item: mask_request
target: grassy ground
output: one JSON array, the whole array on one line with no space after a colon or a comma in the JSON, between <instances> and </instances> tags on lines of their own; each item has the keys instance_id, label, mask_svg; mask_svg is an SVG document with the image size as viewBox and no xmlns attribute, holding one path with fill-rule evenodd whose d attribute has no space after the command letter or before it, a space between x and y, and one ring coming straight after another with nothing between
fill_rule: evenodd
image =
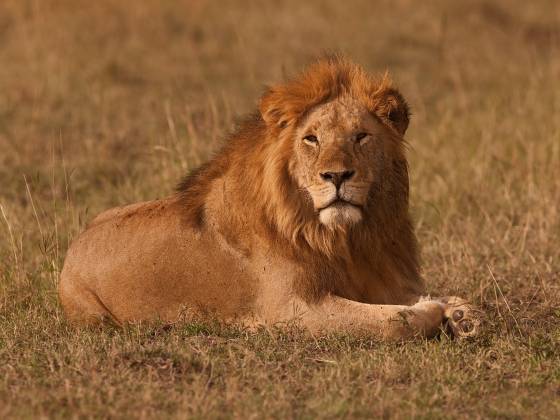
<instances>
[{"instance_id":1,"label":"grassy ground","mask_svg":"<svg viewBox=\"0 0 560 420\"><path fill-rule=\"evenodd\" d=\"M0 4L0 417L279 417L384 417L407 418L492 417L497 418L556 417L560 411L560 9L556 1L325 1L195 1L95 2L3 0ZM235 327L202 323L168 327L153 325L94 331L73 330L66 324L56 297L57 280L69 242L92 216L106 207L167 195L183 174L207 158L237 117L253 108L264 84L280 80L325 50L340 50L373 71L390 70L414 109L409 133L413 212L422 249L424 275L433 294L456 294L472 300L488 314L485 330L477 340L462 342L438 341L385 344L344 337L313 338L296 331L265 331L251 334Z\"/></svg>"}]
</instances>

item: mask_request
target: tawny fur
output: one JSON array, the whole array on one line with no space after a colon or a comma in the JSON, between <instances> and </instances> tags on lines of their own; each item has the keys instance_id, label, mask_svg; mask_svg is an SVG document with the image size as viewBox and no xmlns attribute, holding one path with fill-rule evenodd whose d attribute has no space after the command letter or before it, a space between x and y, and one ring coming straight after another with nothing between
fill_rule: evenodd
<instances>
[{"instance_id":1,"label":"tawny fur","mask_svg":"<svg viewBox=\"0 0 560 420\"><path fill-rule=\"evenodd\" d=\"M214 158L185 179L173 197L110 210L95 218L69 250L60 282L60 298L70 319L87 324L106 318L118 323L150 319L176 320L184 310L254 325L297 321L314 331L357 331L383 337L401 338L417 334L434 335L448 316L449 309L443 301L418 301L424 289L418 271L417 245L408 211L408 175L403 136L409 123L408 105L386 76L377 79L344 58L323 59L289 82L270 88L261 99L259 111L244 122ZM331 171L345 171L353 177L335 188L324 176ZM333 187L344 201L337 205L321 204L333 194ZM320 141L301 141L308 131L319 135ZM367 138L359 141L355 139L358 130L367 130Z\"/></svg>"}]
</instances>

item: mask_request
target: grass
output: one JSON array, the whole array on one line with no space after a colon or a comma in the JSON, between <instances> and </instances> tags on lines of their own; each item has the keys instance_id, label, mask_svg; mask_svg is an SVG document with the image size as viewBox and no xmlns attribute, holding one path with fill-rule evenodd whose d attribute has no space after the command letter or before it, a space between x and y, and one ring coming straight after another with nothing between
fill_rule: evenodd
<instances>
[{"instance_id":1,"label":"grass","mask_svg":"<svg viewBox=\"0 0 560 420\"><path fill-rule=\"evenodd\" d=\"M500 1L415 2L411 0L276 2L199 1L93 2L4 0L0 9L0 418L71 417L242 417L526 418L530 416L554 418L560 411L560 142L560 9L555 1L516 2ZM408 135L412 182L412 209L422 250L423 274L433 295L456 294L474 301L487 315L484 333L472 341L421 341L387 344L341 336L314 338L296 330L247 332L237 327L206 322L173 326L143 325L121 329L75 330L66 323L56 296L56 286L68 244L92 216L107 207L168 195L182 175L209 157L238 117L253 109L263 86L295 71L326 50L340 50L373 71L389 70L412 106L414 116Z\"/></svg>"}]
</instances>

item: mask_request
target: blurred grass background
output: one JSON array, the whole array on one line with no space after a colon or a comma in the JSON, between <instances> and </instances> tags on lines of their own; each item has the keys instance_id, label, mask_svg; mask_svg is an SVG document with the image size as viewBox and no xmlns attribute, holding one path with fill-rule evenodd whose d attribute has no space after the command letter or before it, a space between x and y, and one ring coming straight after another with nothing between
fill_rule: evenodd
<instances>
[{"instance_id":1,"label":"blurred grass background","mask_svg":"<svg viewBox=\"0 0 560 420\"><path fill-rule=\"evenodd\" d=\"M398 0L306 1L142 1L2 0L0 8L0 417L381 417L412 418L557 416L560 411L560 6L557 1L428 1ZM484 334L473 342L442 341L384 344L343 337L311 338L296 331L264 331L253 335L230 325L196 324L166 328L152 325L122 330L80 331L71 329L64 320L55 294L67 244L93 215L108 207L168 195L182 176L211 155L240 116L253 110L264 86L289 76L326 51L340 51L373 72L389 71L412 107L413 119L407 134L412 181L412 209L422 249L423 274L433 295L456 294L472 300L489 314Z\"/></svg>"}]
</instances>

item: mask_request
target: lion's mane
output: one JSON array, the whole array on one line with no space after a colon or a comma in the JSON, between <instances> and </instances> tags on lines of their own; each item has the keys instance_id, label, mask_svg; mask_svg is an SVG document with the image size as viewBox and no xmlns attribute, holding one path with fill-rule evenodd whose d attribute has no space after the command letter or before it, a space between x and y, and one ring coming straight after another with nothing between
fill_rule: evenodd
<instances>
[{"instance_id":1,"label":"lion's mane","mask_svg":"<svg viewBox=\"0 0 560 420\"><path fill-rule=\"evenodd\" d=\"M237 186L238 193L236 199L228 203L228 227L231 237L243 238L249 224L276 251L300 261L312 261L317 270L364 263L374 275L392 278L397 270L409 284L394 284L404 289L416 290L420 288L416 242L408 212L408 192L409 182L403 135L408 125L409 111L406 103L387 76L373 78L358 66L340 57L322 59L288 82L269 88L261 99L258 112L243 121L214 158L187 177L178 187L187 223L198 228L204 226L206 198L215 179L226 174L227 182ZM353 227L333 229L320 223L306 195L291 178L289 169L293 161L293 134L298 123L314 107L344 94L348 94L359 100L367 109L387 127L386 134L391 145L391 155L385 159L384 176L372 187L363 222ZM312 294L329 289L330 285L313 284L307 285Z\"/></svg>"}]
</instances>

